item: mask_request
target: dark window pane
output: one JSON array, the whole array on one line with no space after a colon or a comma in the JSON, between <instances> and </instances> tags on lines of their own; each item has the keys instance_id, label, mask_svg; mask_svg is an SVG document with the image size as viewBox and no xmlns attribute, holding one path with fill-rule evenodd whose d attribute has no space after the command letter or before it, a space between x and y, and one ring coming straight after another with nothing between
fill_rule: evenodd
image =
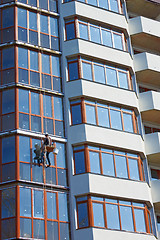
<instances>
[{"instance_id":1,"label":"dark window pane","mask_svg":"<svg viewBox=\"0 0 160 240\"><path fill-rule=\"evenodd\" d=\"M33 223L33 237L37 239L45 239L44 232L44 221L42 220L35 220L34 218Z\"/></svg>"},{"instance_id":2,"label":"dark window pane","mask_svg":"<svg viewBox=\"0 0 160 240\"><path fill-rule=\"evenodd\" d=\"M48 17L44 15L40 15L40 31L44 33L48 33ZM40 5L43 1L44 4L47 4L47 1L41 0Z\"/></svg>"},{"instance_id":3,"label":"dark window pane","mask_svg":"<svg viewBox=\"0 0 160 240\"><path fill-rule=\"evenodd\" d=\"M37 14L33 12L29 11L29 28L35 30L37 30Z\"/></svg>"},{"instance_id":4,"label":"dark window pane","mask_svg":"<svg viewBox=\"0 0 160 240\"><path fill-rule=\"evenodd\" d=\"M123 114L123 118L124 126L124 130L128 132L132 132L133 133L134 132L133 127L132 115L124 113Z\"/></svg>"},{"instance_id":5,"label":"dark window pane","mask_svg":"<svg viewBox=\"0 0 160 240\"><path fill-rule=\"evenodd\" d=\"M57 169L58 179L58 185L66 186L67 184L66 174L66 170L62 169Z\"/></svg>"},{"instance_id":6,"label":"dark window pane","mask_svg":"<svg viewBox=\"0 0 160 240\"><path fill-rule=\"evenodd\" d=\"M59 220L62 221L68 221L68 213L67 198L67 194L63 193L58 193L59 207Z\"/></svg>"},{"instance_id":7,"label":"dark window pane","mask_svg":"<svg viewBox=\"0 0 160 240\"><path fill-rule=\"evenodd\" d=\"M60 239L58 237L58 222L47 221L47 238L50 240Z\"/></svg>"},{"instance_id":8,"label":"dark window pane","mask_svg":"<svg viewBox=\"0 0 160 240\"><path fill-rule=\"evenodd\" d=\"M2 138L2 163L6 163L10 162L15 161L15 137L13 136L11 137Z\"/></svg>"},{"instance_id":9,"label":"dark window pane","mask_svg":"<svg viewBox=\"0 0 160 240\"><path fill-rule=\"evenodd\" d=\"M12 7L10 8L6 8L2 10L2 18L3 20L2 27L5 28L9 27L14 25L14 8Z\"/></svg>"},{"instance_id":10,"label":"dark window pane","mask_svg":"<svg viewBox=\"0 0 160 240\"><path fill-rule=\"evenodd\" d=\"M121 220L122 230L130 231L134 231L133 223L133 219L131 207L120 206L120 212Z\"/></svg>"},{"instance_id":11,"label":"dark window pane","mask_svg":"<svg viewBox=\"0 0 160 240\"><path fill-rule=\"evenodd\" d=\"M32 131L41 132L41 117L33 116L31 116L31 129Z\"/></svg>"},{"instance_id":12,"label":"dark window pane","mask_svg":"<svg viewBox=\"0 0 160 240\"><path fill-rule=\"evenodd\" d=\"M43 74L42 75L42 87L47 89L51 89L52 88L51 85L51 76Z\"/></svg>"},{"instance_id":13,"label":"dark window pane","mask_svg":"<svg viewBox=\"0 0 160 240\"><path fill-rule=\"evenodd\" d=\"M32 6L35 6L36 8L37 4L37 0L28 0L28 4Z\"/></svg>"},{"instance_id":14,"label":"dark window pane","mask_svg":"<svg viewBox=\"0 0 160 240\"><path fill-rule=\"evenodd\" d=\"M92 173L99 173L100 175L101 171L100 168L100 164L99 153L89 151L90 165L90 169Z\"/></svg>"},{"instance_id":15,"label":"dark window pane","mask_svg":"<svg viewBox=\"0 0 160 240\"><path fill-rule=\"evenodd\" d=\"M69 224L65 223L60 223L60 239L63 240L69 240L70 239L69 236Z\"/></svg>"},{"instance_id":16,"label":"dark window pane","mask_svg":"<svg viewBox=\"0 0 160 240\"><path fill-rule=\"evenodd\" d=\"M51 35L51 49L58 51L59 51L59 38L55 37L52 37Z\"/></svg>"},{"instance_id":17,"label":"dark window pane","mask_svg":"<svg viewBox=\"0 0 160 240\"><path fill-rule=\"evenodd\" d=\"M79 23L79 30L80 38L87 40L88 40L88 26L85 24L83 24Z\"/></svg>"},{"instance_id":18,"label":"dark window pane","mask_svg":"<svg viewBox=\"0 0 160 240\"><path fill-rule=\"evenodd\" d=\"M72 108L72 125L78 124L82 123L81 110L81 105L74 105L76 106L72 106L71 110Z\"/></svg>"},{"instance_id":19,"label":"dark window pane","mask_svg":"<svg viewBox=\"0 0 160 240\"><path fill-rule=\"evenodd\" d=\"M14 48L5 48L7 49L3 49L2 52L2 69L4 69L14 67Z\"/></svg>"},{"instance_id":20,"label":"dark window pane","mask_svg":"<svg viewBox=\"0 0 160 240\"><path fill-rule=\"evenodd\" d=\"M102 153L102 159L103 173L104 175L115 176L114 163L113 156L112 154Z\"/></svg>"},{"instance_id":21,"label":"dark window pane","mask_svg":"<svg viewBox=\"0 0 160 240\"><path fill-rule=\"evenodd\" d=\"M39 73L35 72L32 72L31 70L30 75L30 84L34 86L39 87L40 85L40 77Z\"/></svg>"},{"instance_id":22,"label":"dark window pane","mask_svg":"<svg viewBox=\"0 0 160 240\"><path fill-rule=\"evenodd\" d=\"M74 154L75 166L75 170L76 174L85 173L85 160L84 151L82 152L75 152Z\"/></svg>"},{"instance_id":23,"label":"dark window pane","mask_svg":"<svg viewBox=\"0 0 160 240\"><path fill-rule=\"evenodd\" d=\"M58 38L58 19L56 18L50 17L50 32L52 36L57 36Z\"/></svg>"},{"instance_id":24,"label":"dark window pane","mask_svg":"<svg viewBox=\"0 0 160 240\"><path fill-rule=\"evenodd\" d=\"M19 110L20 112L29 113L29 92L30 91L26 90L19 89Z\"/></svg>"},{"instance_id":25,"label":"dark window pane","mask_svg":"<svg viewBox=\"0 0 160 240\"><path fill-rule=\"evenodd\" d=\"M57 1L55 0L49 0L49 3L50 11L57 12Z\"/></svg>"},{"instance_id":26,"label":"dark window pane","mask_svg":"<svg viewBox=\"0 0 160 240\"><path fill-rule=\"evenodd\" d=\"M53 124L53 120L51 119L44 118L43 121L43 131L44 133L48 132L48 133L53 135L54 133L54 131L53 126L54 128Z\"/></svg>"},{"instance_id":27,"label":"dark window pane","mask_svg":"<svg viewBox=\"0 0 160 240\"><path fill-rule=\"evenodd\" d=\"M151 169L151 174L152 180L157 179L159 179L158 172L157 170Z\"/></svg>"},{"instance_id":28,"label":"dark window pane","mask_svg":"<svg viewBox=\"0 0 160 240\"><path fill-rule=\"evenodd\" d=\"M44 116L48 117L52 117L52 105L51 96L45 95L43 95L43 112Z\"/></svg>"},{"instance_id":29,"label":"dark window pane","mask_svg":"<svg viewBox=\"0 0 160 240\"><path fill-rule=\"evenodd\" d=\"M96 43L100 43L101 42L100 37L100 29L96 27L91 26L90 29L91 41L95 42Z\"/></svg>"},{"instance_id":30,"label":"dark window pane","mask_svg":"<svg viewBox=\"0 0 160 240\"><path fill-rule=\"evenodd\" d=\"M92 75L92 65L90 63L82 62L83 74L83 78L89 80L93 81L91 80L93 80Z\"/></svg>"},{"instance_id":31,"label":"dark window pane","mask_svg":"<svg viewBox=\"0 0 160 240\"><path fill-rule=\"evenodd\" d=\"M130 177L132 179L136 180L140 180L139 175L138 161L137 160L128 158L129 165Z\"/></svg>"},{"instance_id":32,"label":"dark window pane","mask_svg":"<svg viewBox=\"0 0 160 240\"><path fill-rule=\"evenodd\" d=\"M40 35L41 46L45 48L50 48L49 39L49 35L41 34Z\"/></svg>"},{"instance_id":33,"label":"dark window pane","mask_svg":"<svg viewBox=\"0 0 160 240\"><path fill-rule=\"evenodd\" d=\"M18 30L18 38L20 41L27 42L27 30L19 27Z\"/></svg>"},{"instance_id":34,"label":"dark window pane","mask_svg":"<svg viewBox=\"0 0 160 240\"><path fill-rule=\"evenodd\" d=\"M24 188L20 188L20 216L31 217L31 190L30 188L26 188L22 187Z\"/></svg>"},{"instance_id":35,"label":"dark window pane","mask_svg":"<svg viewBox=\"0 0 160 240\"><path fill-rule=\"evenodd\" d=\"M32 165L32 181L34 182L38 182L42 183L43 181L43 168L36 165Z\"/></svg>"},{"instance_id":36,"label":"dark window pane","mask_svg":"<svg viewBox=\"0 0 160 240\"><path fill-rule=\"evenodd\" d=\"M71 24L66 24L66 40L70 40L75 38L75 34L74 23L69 23Z\"/></svg>"},{"instance_id":37,"label":"dark window pane","mask_svg":"<svg viewBox=\"0 0 160 240\"><path fill-rule=\"evenodd\" d=\"M40 8L48 10L48 1L40 0L39 1L39 6Z\"/></svg>"},{"instance_id":38,"label":"dark window pane","mask_svg":"<svg viewBox=\"0 0 160 240\"><path fill-rule=\"evenodd\" d=\"M112 229L120 229L119 217L118 206L116 205L110 204L106 204L107 221L107 228Z\"/></svg>"},{"instance_id":39,"label":"dark window pane","mask_svg":"<svg viewBox=\"0 0 160 240\"><path fill-rule=\"evenodd\" d=\"M117 176L118 177L124 178L128 178L128 173L127 168L126 157L115 155L116 170Z\"/></svg>"},{"instance_id":40,"label":"dark window pane","mask_svg":"<svg viewBox=\"0 0 160 240\"><path fill-rule=\"evenodd\" d=\"M2 240L4 239L8 239L16 237L16 228L15 219L6 219L8 220L3 220L1 223L2 235L1 233Z\"/></svg>"},{"instance_id":41,"label":"dark window pane","mask_svg":"<svg viewBox=\"0 0 160 240\"><path fill-rule=\"evenodd\" d=\"M66 167L65 154L65 144L57 142L56 145L56 146L59 151L57 157L57 167L65 168Z\"/></svg>"},{"instance_id":42,"label":"dark window pane","mask_svg":"<svg viewBox=\"0 0 160 240\"><path fill-rule=\"evenodd\" d=\"M15 114L13 113L14 114L10 114L2 116L2 131L14 129L15 127Z\"/></svg>"},{"instance_id":43,"label":"dark window pane","mask_svg":"<svg viewBox=\"0 0 160 240\"><path fill-rule=\"evenodd\" d=\"M111 33L110 31L102 30L102 39L103 45L111 47L113 47Z\"/></svg>"},{"instance_id":44,"label":"dark window pane","mask_svg":"<svg viewBox=\"0 0 160 240\"><path fill-rule=\"evenodd\" d=\"M57 185L56 184L56 172L55 168L49 167L51 168L47 168L45 169L46 171L46 183L51 184Z\"/></svg>"},{"instance_id":45,"label":"dark window pane","mask_svg":"<svg viewBox=\"0 0 160 240\"><path fill-rule=\"evenodd\" d=\"M88 210L87 203L81 203L83 204L78 204L78 216L79 228L87 227L88 225Z\"/></svg>"},{"instance_id":46,"label":"dark window pane","mask_svg":"<svg viewBox=\"0 0 160 240\"><path fill-rule=\"evenodd\" d=\"M95 107L90 105L86 105L85 108L86 106L86 121L87 123L96 125L96 118Z\"/></svg>"},{"instance_id":47,"label":"dark window pane","mask_svg":"<svg viewBox=\"0 0 160 240\"><path fill-rule=\"evenodd\" d=\"M53 90L60 92L62 91L61 86L61 78L53 77Z\"/></svg>"},{"instance_id":48,"label":"dark window pane","mask_svg":"<svg viewBox=\"0 0 160 240\"><path fill-rule=\"evenodd\" d=\"M134 208L135 219L136 227L136 231L139 232L146 232L146 226L145 221L144 210L140 209L136 209Z\"/></svg>"},{"instance_id":49,"label":"dark window pane","mask_svg":"<svg viewBox=\"0 0 160 240\"><path fill-rule=\"evenodd\" d=\"M60 136L64 136L64 126L63 121L56 121L55 119L55 135Z\"/></svg>"},{"instance_id":50,"label":"dark window pane","mask_svg":"<svg viewBox=\"0 0 160 240\"><path fill-rule=\"evenodd\" d=\"M59 57L53 56L51 56L52 62L52 75L60 77L60 61Z\"/></svg>"},{"instance_id":51,"label":"dark window pane","mask_svg":"<svg viewBox=\"0 0 160 240\"><path fill-rule=\"evenodd\" d=\"M40 114L40 105L39 94L35 92L31 92L31 114L41 115Z\"/></svg>"},{"instance_id":52,"label":"dark window pane","mask_svg":"<svg viewBox=\"0 0 160 240\"><path fill-rule=\"evenodd\" d=\"M50 60L49 55L42 54L42 71L43 73L47 73L50 74Z\"/></svg>"},{"instance_id":53,"label":"dark window pane","mask_svg":"<svg viewBox=\"0 0 160 240\"><path fill-rule=\"evenodd\" d=\"M104 213L103 206L102 204L92 203L93 209L93 210L94 226L103 227L105 226L104 219Z\"/></svg>"},{"instance_id":54,"label":"dark window pane","mask_svg":"<svg viewBox=\"0 0 160 240\"><path fill-rule=\"evenodd\" d=\"M47 193L47 218L50 219L57 219L56 203L56 193L48 192Z\"/></svg>"},{"instance_id":55,"label":"dark window pane","mask_svg":"<svg viewBox=\"0 0 160 240\"><path fill-rule=\"evenodd\" d=\"M29 130L29 115L24 114L20 113L19 116L19 128L20 128L24 129Z\"/></svg>"},{"instance_id":56,"label":"dark window pane","mask_svg":"<svg viewBox=\"0 0 160 240\"><path fill-rule=\"evenodd\" d=\"M108 85L115 86L117 87L118 86L117 83L117 79L116 70L110 69L111 68L106 68L107 82Z\"/></svg>"},{"instance_id":57,"label":"dark window pane","mask_svg":"<svg viewBox=\"0 0 160 240\"><path fill-rule=\"evenodd\" d=\"M15 188L10 188L2 190L2 199L1 212L2 210L1 217L3 218L14 217L16 213L15 206L16 208L15 199Z\"/></svg>"},{"instance_id":58,"label":"dark window pane","mask_svg":"<svg viewBox=\"0 0 160 240\"><path fill-rule=\"evenodd\" d=\"M14 41L14 28L6 28L8 29L4 29L2 32L3 36L3 41L2 42L4 43Z\"/></svg>"},{"instance_id":59,"label":"dark window pane","mask_svg":"<svg viewBox=\"0 0 160 240\"><path fill-rule=\"evenodd\" d=\"M33 70L38 71L39 70L38 63L38 52L32 51L30 51L30 69Z\"/></svg>"},{"instance_id":60,"label":"dark window pane","mask_svg":"<svg viewBox=\"0 0 160 240\"><path fill-rule=\"evenodd\" d=\"M128 83L128 79L127 74L128 73L118 72L119 80L119 85L120 87L125 89L129 89Z\"/></svg>"},{"instance_id":61,"label":"dark window pane","mask_svg":"<svg viewBox=\"0 0 160 240\"><path fill-rule=\"evenodd\" d=\"M2 165L2 182L11 181L11 180L15 180L15 164L13 163L9 164Z\"/></svg>"},{"instance_id":62,"label":"dark window pane","mask_svg":"<svg viewBox=\"0 0 160 240\"><path fill-rule=\"evenodd\" d=\"M22 68L28 68L28 50L27 49L19 48L18 49L18 66Z\"/></svg>"},{"instance_id":63,"label":"dark window pane","mask_svg":"<svg viewBox=\"0 0 160 240\"><path fill-rule=\"evenodd\" d=\"M30 171L30 164L22 163L20 163L20 179L23 180L30 181L31 180Z\"/></svg>"},{"instance_id":64,"label":"dark window pane","mask_svg":"<svg viewBox=\"0 0 160 240\"><path fill-rule=\"evenodd\" d=\"M62 104L62 98L58 97L54 97L54 118L59 120L63 120Z\"/></svg>"},{"instance_id":65,"label":"dark window pane","mask_svg":"<svg viewBox=\"0 0 160 240\"><path fill-rule=\"evenodd\" d=\"M29 33L29 43L34 45L38 45L38 33L30 30Z\"/></svg>"},{"instance_id":66,"label":"dark window pane","mask_svg":"<svg viewBox=\"0 0 160 240\"><path fill-rule=\"evenodd\" d=\"M44 205L43 207L44 203L43 196L43 191L35 190L33 192L33 202L34 206L33 209L34 209L33 213L34 211L33 215L34 217L43 218L44 216Z\"/></svg>"},{"instance_id":67,"label":"dark window pane","mask_svg":"<svg viewBox=\"0 0 160 240\"><path fill-rule=\"evenodd\" d=\"M3 83L1 84L9 84L14 82L15 80L15 70L13 69L9 69L7 70L3 70L2 73L2 81Z\"/></svg>"},{"instance_id":68,"label":"dark window pane","mask_svg":"<svg viewBox=\"0 0 160 240\"><path fill-rule=\"evenodd\" d=\"M98 109L98 120L99 126L108 127L110 126L109 121L108 109L100 107L96 108Z\"/></svg>"},{"instance_id":69,"label":"dark window pane","mask_svg":"<svg viewBox=\"0 0 160 240\"><path fill-rule=\"evenodd\" d=\"M23 69L19 69L18 71L19 75L19 82L26 84L28 84L28 71Z\"/></svg>"},{"instance_id":70,"label":"dark window pane","mask_svg":"<svg viewBox=\"0 0 160 240\"><path fill-rule=\"evenodd\" d=\"M2 114L10 113L11 112L15 112L15 90L13 89L8 89L10 90L3 91L2 94Z\"/></svg>"},{"instance_id":71,"label":"dark window pane","mask_svg":"<svg viewBox=\"0 0 160 240\"><path fill-rule=\"evenodd\" d=\"M111 128L118 129L118 130L122 130L122 128L121 115L120 111L110 110L111 122Z\"/></svg>"},{"instance_id":72,"label":"dark window pane","mask_svg":"<svg viewBox=\"0 0 160 240\"><path fill-rule=\"evenodd\" d=\"M70 82L71 80L75 80L79 78L78 69L78 62L73 62L75 63L69 63L69 78Z\"/></svg>"},{"instance_id":73,"label":"dark window pane","mask_svg":"<svg viewBox=\"0 0 160 240\"><path fill-rule=\"evenodd\" d=\"M30 219L20 218L20 236L24 238L32 238L32 220Z\"/></svg>"},{"instance_id":74,"label":"dark window pane","mask_svg":"<svg viewBox=\"0 0 160 240\"><path fill-rule=\"evenodd\" d=\"M26 28L27 28L27 10L20 8L18 8L18 26L20 26Z\"/></svg>"}]
</instances>

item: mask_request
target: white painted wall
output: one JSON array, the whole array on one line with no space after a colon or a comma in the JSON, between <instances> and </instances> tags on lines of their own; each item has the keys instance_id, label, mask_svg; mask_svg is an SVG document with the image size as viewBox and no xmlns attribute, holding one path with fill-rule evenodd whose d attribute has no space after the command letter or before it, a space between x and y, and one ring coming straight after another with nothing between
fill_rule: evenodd
<instances>
[{"instance_id":1,"label":"white painted wall","mask_svg":"<svg viewBox=\"0 0 160 240\"><path fill-rule=\"evenodd\" d=\"M151 110L155 110L159 111L160 109L160 92L150 91L142 93L139 94L139 102L140 110L141 112Z\"/></svg>"}]
</instances>

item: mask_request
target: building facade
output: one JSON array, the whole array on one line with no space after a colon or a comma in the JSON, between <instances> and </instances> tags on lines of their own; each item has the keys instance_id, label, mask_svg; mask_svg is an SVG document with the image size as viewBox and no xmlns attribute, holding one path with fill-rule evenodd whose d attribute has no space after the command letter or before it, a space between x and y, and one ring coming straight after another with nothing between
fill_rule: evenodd
<instances>
[{"instance_id":1,"label":"building facade","mask_svg":"<svg viewBox=\"0 0 160 240\"><path fill-rule=\"evenodd\" d=\"M1 56L0 109L0 159L1 183L0 196L1 206L0 211L1 219L0 225L1 239L20 239L77 240L85 239L92 240L114 239L133 240L153 240L158 239L160 230L160 106L159 102L160 96L160 0L84 0L74 1L66 0L62 1L48 0L0 0L0 52ZM46 168L43 163L39 164L35 156L35 144L42 145L45 133L49 134L55 147L59 150L57 155L50 154L51 166Z\"/></svg>"}]
</instances>

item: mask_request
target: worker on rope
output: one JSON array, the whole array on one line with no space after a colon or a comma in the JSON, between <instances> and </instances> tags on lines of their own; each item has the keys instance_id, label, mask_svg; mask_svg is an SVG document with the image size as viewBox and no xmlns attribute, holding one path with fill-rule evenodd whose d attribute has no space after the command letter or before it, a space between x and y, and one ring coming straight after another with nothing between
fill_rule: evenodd
<instances>
[{"instance_id":1,"label":"worker on rope","mask_svg":"<svg viewBox=\"0 0 160 240\"><path fill-rule=\"evenodd\" d=\"M48 152L46 147L49 146L51 146L52 141L48 134L47 132L45 135L45 137L42 148L42 155L44 160L44 154L46 151L46 157L48 161L48 165L45 167L50 167L51 163L49 157L49 153L51 152Z\"/></svg>"},{"instance_id":2,"label":"worker on rope","mask_svg":"<svg viewBox=\"0 0 160 240\"><path fill-rule=\"evenodd\" d=\"M37 155L34 157L35 158L33 159L38 161L39 168L40 167L40 163L42 163L42 153L40 145L36 143L35 146L35 148L34 153Z\"/></svg>"}]
</instances>

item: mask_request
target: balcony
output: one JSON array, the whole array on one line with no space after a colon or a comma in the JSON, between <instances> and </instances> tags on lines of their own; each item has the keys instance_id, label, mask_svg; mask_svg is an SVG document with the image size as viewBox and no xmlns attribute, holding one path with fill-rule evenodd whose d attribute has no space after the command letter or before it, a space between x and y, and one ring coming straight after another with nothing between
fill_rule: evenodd
<instances>
[{"instance_id":1,"label":"balcony","mask_svg":"<svg viewBox=\"0 0 160 240\"><path fill-rule=\"evenodd\" d=\"M159 132L155 132L157 133L146 134L144 138L145 144L146 153L148 161L151 163L153 163L157 165L159 163L160 155L160 134Z\"/></svg>"},{"instance_id":2,"label":"balcony","mask_svg":"<svg viewBox=\"0 0 160 240\"><path fill-rule=\"evenodd\" d=\"M156 212L160 212L160 190L159 192L160 186L160 180L152 180L151 183L151 187L152 199L154 204L155 210Z\"/></svg>"},{"instance_id":3,"label":"balcony","mask_svg":"<svg viewBox=\"0 0 160 240\"><path fill-rule=\"evenodd\" d=\"M148 91L149 92L140 93L139 98L140 109L143 120L144 121L153 122L159 124L160 124L160 92Z\"/></svg>"},{"instance_id":4,"label":"balcony","mask_svg":"<svg viewBox=\"0 0 160 240\"><path fill-rule=\"evenodd\" d=\"M134 64L137 80L137 81L142 83L151 84L157 87L160 87L160 56L144 52L136 55L134 55Z\"/></svg>"},{"instance_id":5,"label":"balcony","mask_svg":"<svg viewBox=\"0 0 160 240\"><path fill-rule=\"evenodd\" d=\"M159 0L130 0L126 0L126 1L128 12L133 13L133 14L142 16L147 17L152 19L156 19L160 13L160 7Z\"/></svg>"},{"instance_id":6,"label":"balcony","mask_svg":"<svg viewBox=\"0 0 160 240\"><path fill-rule=\"evenodd\" d=\"M149 49L154 51L160 53L160 22L143 17L139 16L141 17L136 17L129 20L129 28L132 41L132 43L134 46L141 47L144 49Z\"/></svg>"}]
</instances>

